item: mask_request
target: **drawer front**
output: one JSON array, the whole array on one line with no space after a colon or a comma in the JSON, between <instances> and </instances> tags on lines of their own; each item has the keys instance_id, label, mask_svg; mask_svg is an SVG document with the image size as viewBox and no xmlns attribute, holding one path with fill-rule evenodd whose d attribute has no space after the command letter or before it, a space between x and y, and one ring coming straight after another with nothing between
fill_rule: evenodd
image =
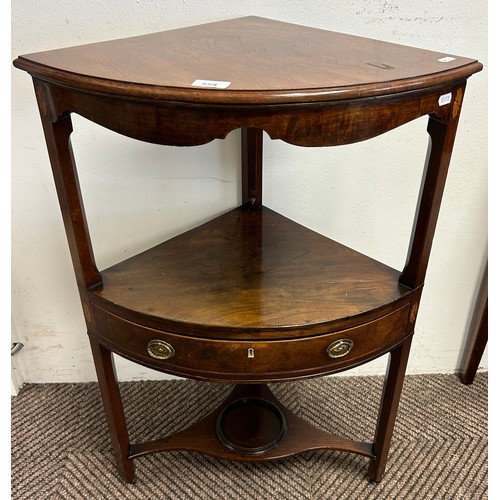
<instances>
[{"instance_id":1,"label":"drawer front","mask_svg":"<svg viewBox=\"0 0 500 500\"><path fill-rule=\"evenodd\" d=\"M105 346L129 359L158 370L181 376L206 380L221 380L239 382L263 382L297 378L334 372L349 368L383 354L403 340L408 313L408 305L381 318L353 328L323 335L284 340L272 340L234 341L182 336L145 327L123 319L98 307L93 305L94 318L97 329L96 335Z\"/></svg>"}]
</instances>

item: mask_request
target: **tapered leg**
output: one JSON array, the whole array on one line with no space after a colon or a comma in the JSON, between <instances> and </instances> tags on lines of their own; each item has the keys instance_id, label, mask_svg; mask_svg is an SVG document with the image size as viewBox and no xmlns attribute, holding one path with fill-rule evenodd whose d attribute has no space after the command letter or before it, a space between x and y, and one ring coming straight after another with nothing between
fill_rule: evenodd
<instances>
[{"instance_id":1,"label":"tapered leg","mask_svg":"<svg viewBox=\"0 0 500 500\"><path fill-rule=\"evenodd\" d=\"M487 265L484 271L475 306L475 310L468 337L465 350L459 371L460 380L465 384L472 384L488 341L488 269Z\"/></svg>"},{"instance_id":2,"label":"tapered leg","mask_svg":"<svg viewBox=\"0 0 500 500\"><path fill-rule=\"evenodd\" d=\"M89 334L90 342L99 384L110 437L119 473L126 482L133 482L135 478L135 469L133 460L128 458L130 449L129 439L124 411L121 397L116 376L116 373L112 356L112 352L100 344Z\"/></svg>"},{"instance_id":3,"label":"tapered leg","mask_svg":"<svg viewBox=\"0 0 500 500\"><path fill-rule=\"evenodd\" d=\"M406 369L411 344L412 336L409 336L402 345L391 352L386 376L373 447L375 457L370 460L368 474L370 480L378 482L382 479L385 469L396 417Z\"/></svg>"},{"instance_id":4,"label":"tapered leg","mask_svg":"<svg viewBox=\"0 0 500 500\"><path fill-rule=\"evenodd\" d=\"M486 347L488 339L488 303L487 300L483 307L479 326L476 330L471 332L471 337L468 341L468 345L459 373L460 379L463 383L468 385L473 383L480 362Z\"/></svg>"}]
</instances>

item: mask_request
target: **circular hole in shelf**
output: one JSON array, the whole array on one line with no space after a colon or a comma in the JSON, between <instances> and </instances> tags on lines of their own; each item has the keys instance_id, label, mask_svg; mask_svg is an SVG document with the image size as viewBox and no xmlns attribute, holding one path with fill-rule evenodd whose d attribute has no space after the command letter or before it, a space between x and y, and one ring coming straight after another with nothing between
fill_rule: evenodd
<instances>
[{"instance_id":1,"label":"circular hole in shelf","mask_svg":"<svg viewBox=\"0 0 500 500\"><path fill-rule=\"evenodd\" d=\"M261 454L277 445L286 433L286 420L280 409L271 402L257 398L242 398L231 403L222 410L218 417L216 426L217 436L225 446L233 451L244 454Z\"/></svg>"}]
</instances>

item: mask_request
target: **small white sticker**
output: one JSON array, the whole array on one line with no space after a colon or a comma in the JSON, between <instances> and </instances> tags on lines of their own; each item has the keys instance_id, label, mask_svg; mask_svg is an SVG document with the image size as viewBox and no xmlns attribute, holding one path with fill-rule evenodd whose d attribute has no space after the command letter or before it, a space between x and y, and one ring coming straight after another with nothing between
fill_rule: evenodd
<instances>
[{"instance_id":1,"label":"small white sticker","mask_svg":"<svg viewBox=\"0 0 500 500\"><path fill-rule=\"evenodd\" d=\"M438 100L439 107L450 103L452 98L452 94L451 92L440 96Z\"/></svg>"},{"instance_id":2,"label":"small white sticker","mask_svg":"<svg viewBox=\"0 0 500 500\"><path fill-rule=\"evenodd\" d=\"M446 63L455 60L455 57L449 56L444 57L437 60L440 62Z\"/></svg>"},{"instance_id":3,"label":"small white sticker","mask_svg":"<svg viewBox=\"0 0 500 500\"><path fill-rule=\"evenodd\" d=\"M220 89L224 89L230 86L232 82L221 81L203 80L199 79L194 81L191 85L192 86L208 88Z\"/></svg>"}]
</instances>

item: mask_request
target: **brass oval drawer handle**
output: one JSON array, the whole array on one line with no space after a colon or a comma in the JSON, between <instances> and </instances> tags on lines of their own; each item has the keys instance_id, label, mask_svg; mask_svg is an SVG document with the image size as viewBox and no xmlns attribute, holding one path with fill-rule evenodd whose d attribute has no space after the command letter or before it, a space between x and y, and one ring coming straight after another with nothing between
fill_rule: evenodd
<instances>
[{"instance_id":1,"label":"brass oval drawer handle","mask_svg":"<svg viewBox=\"0 0 500 500\"><path fill-rule=\"evenodd\" d=\"M351 350L354 344L352 340L348 339L338 339L329 345L326 350L327 353L330 358L339 358L344 356L348 354Z\"/></svg>"},{"instance_id":2,"label":"brass oval drawer handle","mask_svg":"<svg viewBox=\"0 0 500 500\"><path fill-rule=\"evenodd\" d=\"M162 360L169 359L175 356L175 350L173 346L167 342L158 339L154 339L149 341L147 347L148 352L150 356L156 359L160 359Z\"/></svg>"}]
</instances>

